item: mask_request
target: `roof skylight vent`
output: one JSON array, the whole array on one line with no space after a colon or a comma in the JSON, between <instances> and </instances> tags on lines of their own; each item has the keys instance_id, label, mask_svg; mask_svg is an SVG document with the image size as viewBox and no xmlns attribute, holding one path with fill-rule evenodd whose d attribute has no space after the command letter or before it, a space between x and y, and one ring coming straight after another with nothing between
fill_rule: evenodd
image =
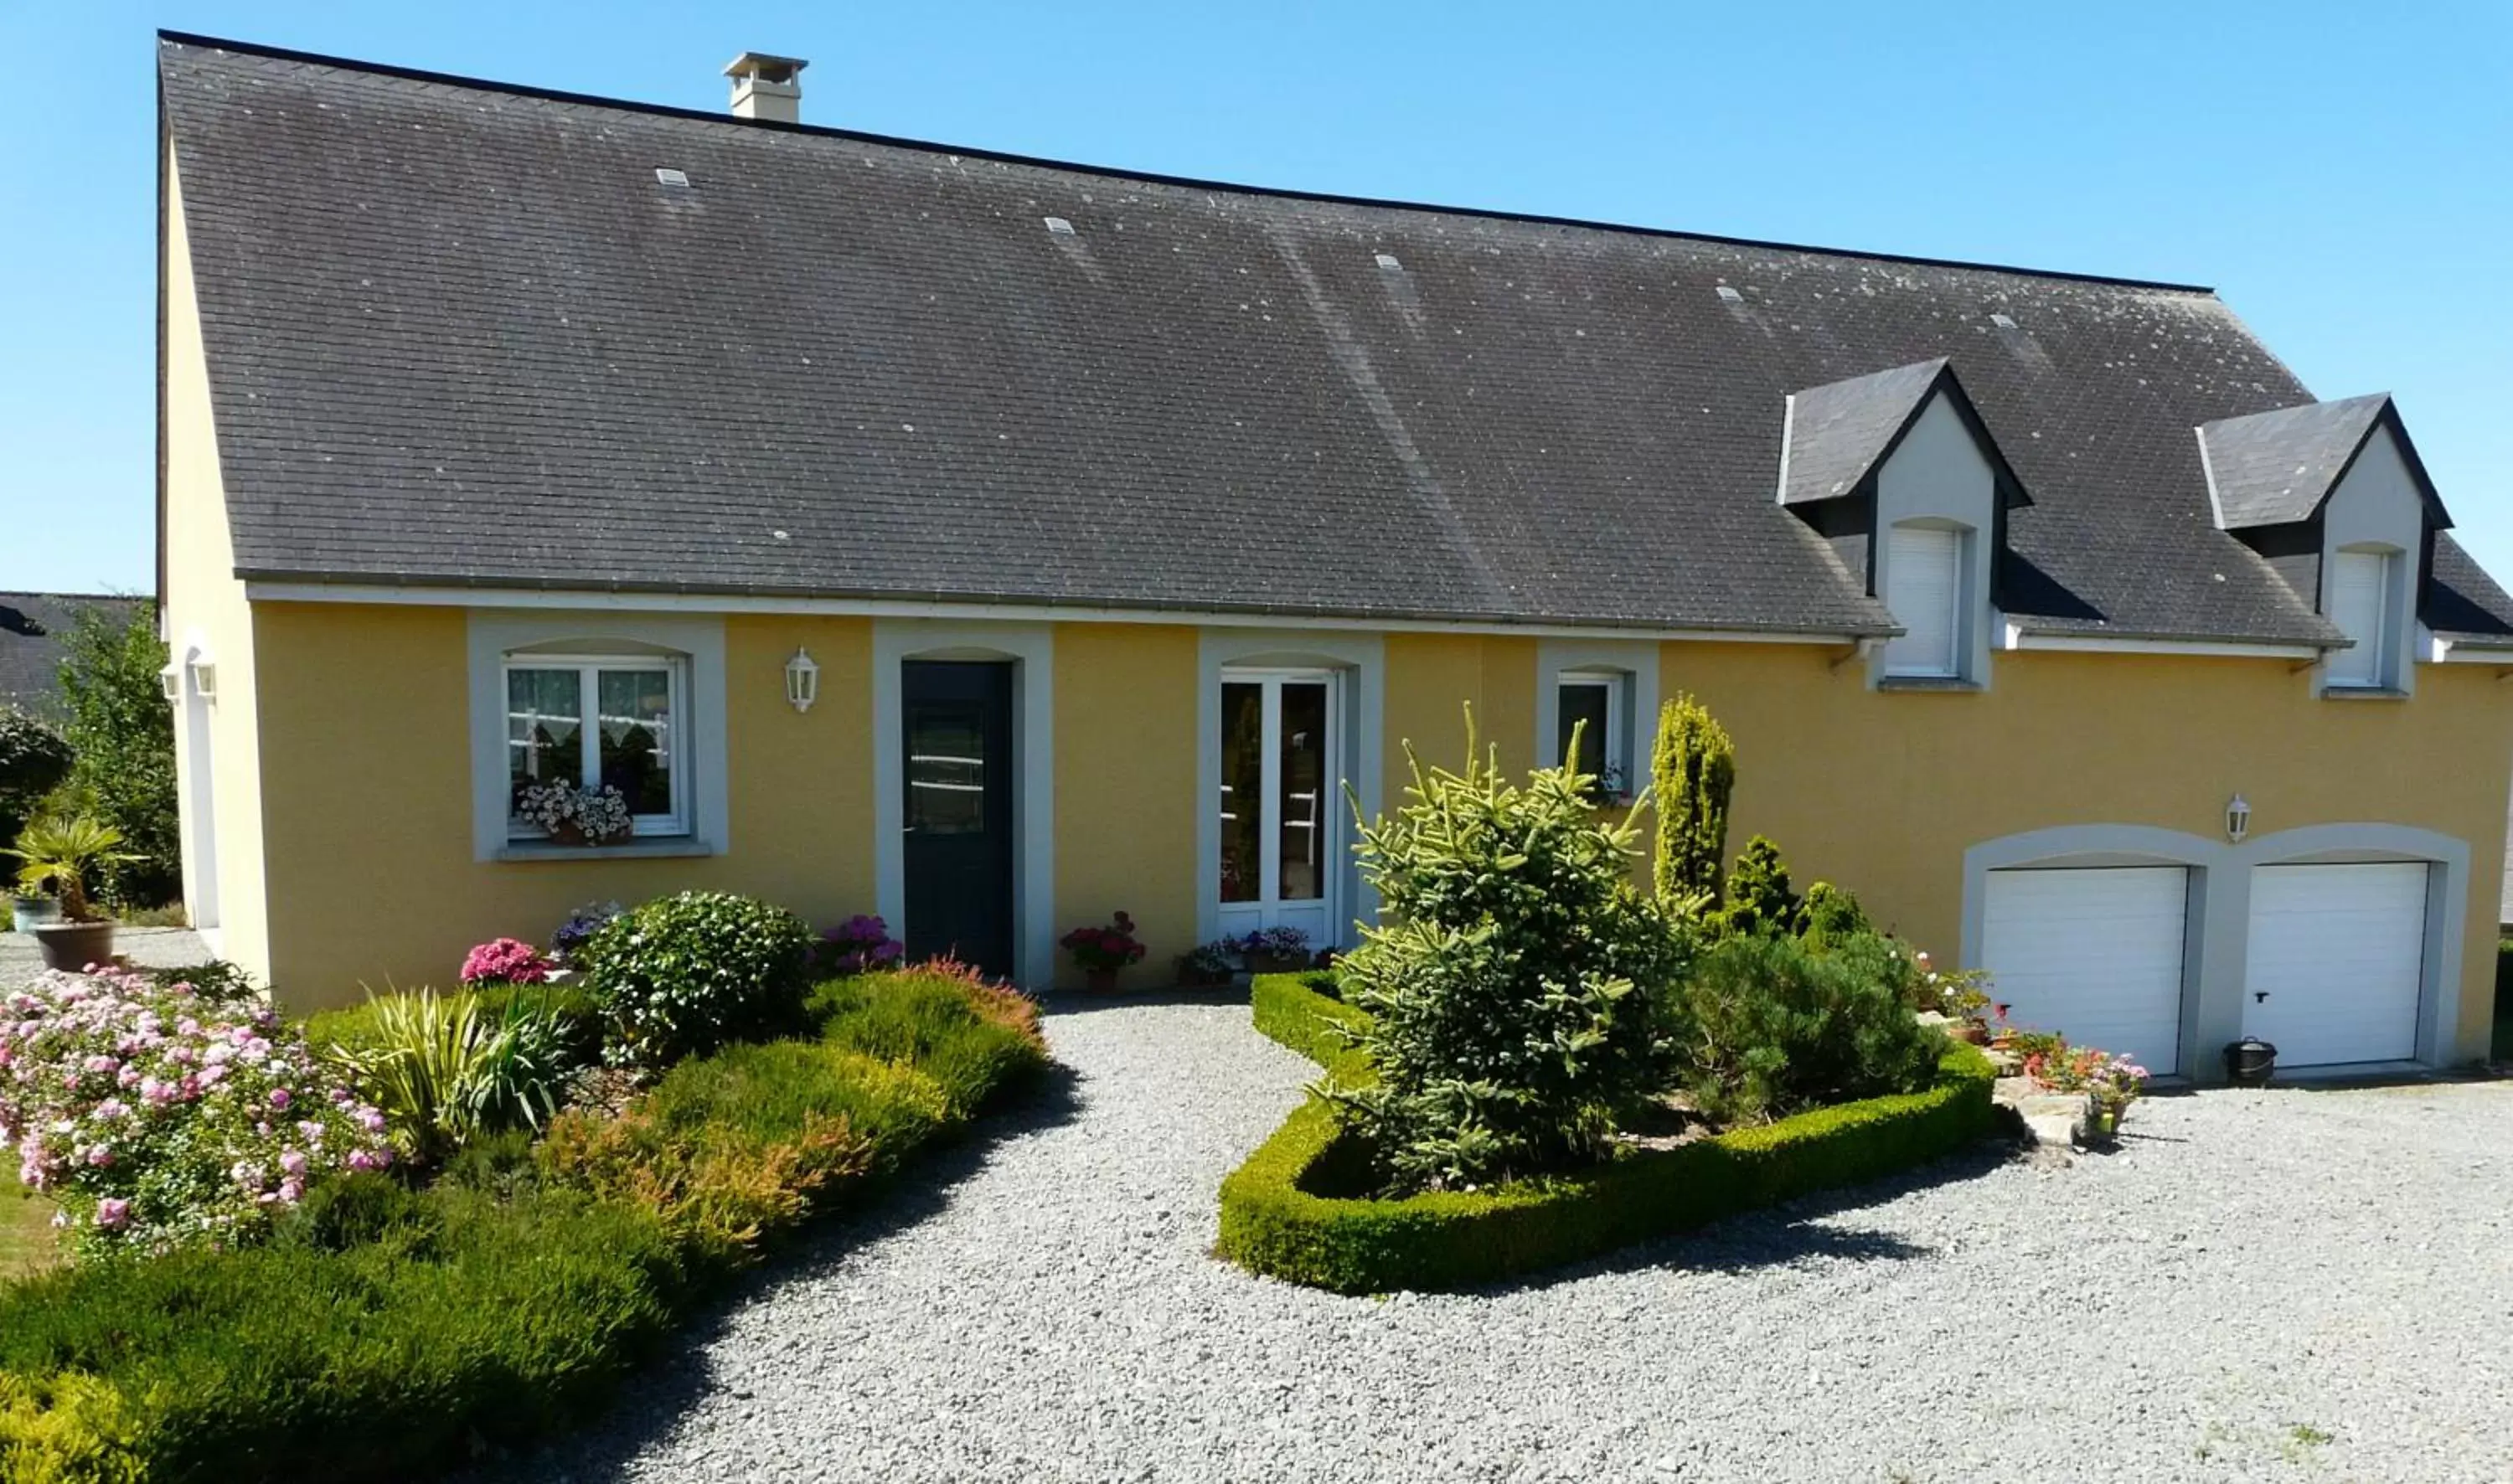
<instances>
[{"instance_id":1,"label":"roof skylight vent","mask_svg":"<svg viewBox=\"0 0 2513 1484\"><path fill-rule=\"evenodd\" d=\"M682 170L671 168L656 168L655 175L658 182L662 185L672 187L688 187L691 183L689 176Z\"/></svg>"},{"instance_id":2,"label":"roof skylight vent","mask_svg":"<svg viewBox=\"0 0 2513 1484\"><path fill-rule=\"evenodd\" d=\"M1061 235L1075 235L1075 229L1070 221L1059 216L1049 215L1043 218L1047 230L1053 234Z\"/></svg>"},{"instance_id":3,"label":"roof skylight vent","mask_svg":"<svg viewBox=\"0 0 2513 1484\"><path fill-rule=\"evenodd\" d=\"M1728 303L1735 304L1743 302L1743 296L1740 292L1731 286L1719 285L1715 291L1718 297Z\"/></svg>"},{"instance_id":4,"label":"roof skylight vent","mask_svg":"<svg viewBox=\"0 0 2513 1484\"><path fill-rule=\"evenodd\" d=\"M2002 330L2014 330L2018 328L2017 323L2014 319L2004 313L1993 313L1990 317L1991 323L1996 327Z\"/></svg>"},{"instance_id":5,"label":"roof skylight vent","mask_svg":"<svg viewBox=\"0 0 2513 1484\"><path fill-rule=\"evenodd\" d=\"M1376 265L1380 269L1391 271L1402 271L1402 266L1399 260L1394 255L1383 253L1375 254Z\"/></svg>"}]
</instances>

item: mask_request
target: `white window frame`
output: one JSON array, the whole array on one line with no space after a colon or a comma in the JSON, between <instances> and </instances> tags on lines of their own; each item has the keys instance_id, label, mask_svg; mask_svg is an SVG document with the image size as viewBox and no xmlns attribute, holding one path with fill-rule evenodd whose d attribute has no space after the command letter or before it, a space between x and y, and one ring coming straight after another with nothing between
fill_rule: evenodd
<instances>
[{"instance_id":1,"label":"white window frame","mask_svg":"<svg viewBox=\"0 0 2513 1484\"><path fill-rule=\"evenodd\" d=\"M1601 786L1609 799L1625 800L1635 797L1640 787L1631 766L1631 673L1622 670L1572 669L1557 674L1552 694L1552 727L1545 755L1537 760L1543 767L1559 766L1565 760L1559 755L1564 693L1575 687L1598 688L1606 692L1606 717L1601 753L1609 780Z\"/></svg>"},{"instance_id":2,"label":"white window frame","mask_svg":"<svg viewBox=\"0 0 2513 1484\"><path fill-rule=\"evenodd\" d=\"M1261 687L1260 810L1283 797L1280 777L1283 686L1288 683L1324 686L1326 753L1333 776L1311 803L1312 816L1305 826L1313 831L1321 891L1318 898L1285 900L1281 895L1281 840L1291 822L1276 818L1259 831L1259 876L1257 896L1246 901L1222 902L1216 891L1217 916L1225 934L1237 934L1280 924L1286 918L1321 914L1321 922L1309 936L1314 947L1335 946L1343 934L1343 866L1349 854L1343 788L1349 748L1345 732L1345 672L1336 668L1231 666L1219 670L1215 696L1227 684L1252 684ZM1217 825L1229 787L1217 781L1213 805L1217 822L1217 874L1218 851Z\"/></svg>"},{"instance_id":3,"label":"white window frame","mask_svg":"<svg viewBox=\"0 0 2513 1484\"><path fill-rule=\"evenodd\" d=\"M632 816L632 834L637 837L688 837L692 832L689 722L689 669L686 657L676 654L586 654L526 650L505 653L500 671L502 696L512 695L505 682L517 671L576 671L579 677L578 737L581 777L591 786L600 780L599 677L605 672L664 670L667 680L666 723L661 741L671 797L668 811ZM509 843L547 840L546 832L509 813L505 831ZM512 779L511 701L506 702L505 779Z\"/></svg>"},{"instance_id":4,"label":"white window frame","mask_svg":"<svg viewBox=\"0 0 2513 1484\"><path fill-rule=\"evenodd\" d=\"M476 607L464 614L474 860L486 863L658 856L717 856L731 850L726 625L723 616ZM510 839L506 663L538 661L560 668L605 657L627 657L651 666L659 659L675 659L684 667L675 788L684 789L686 834L643 836L613 844L575 846L538 838ZM776 713L793 719L780 697Z\"/></svg>"},{"instance_id":5,"label":"white window frame","mask_svg":"<svg viewBox=\"0 0 2513 1484\"><path fill-rule=\"evenodd\" d=\"M2356 644L2351 648L2332 651L2324 666L2324 689L2354 691L2383 691L2398 688L2399 651L2393 610L2398 589L2402 553L2387 547L2362 545L2340 548L2331 554L2332 572L2325 584L2325 615L2336 622L2336 613L2329 611L2334 592L2336 567L2347 558L2370 559L2377 565L2373 630L2368 635L2349 634ZM2342 671L2341 666L2352 661L2368 666L2362 675Z\"/></svg>"},{"instance_id":6,"label":"white window frame","mask_svg":"<svg viewBox=\"0 0 2513 1484\"><path fill-rule=\"evenodd\" d=\"M1960 524L1943 519L1924 518L1898 522L1885 528L1884 603L1898 622L1911 627L1911 616L1904 613L1896 600L1897 573L1894 546L1903 532L1924 532L1948 538L1953 545L1952 565L1953 580L1947 599L1946 664L1942 667L1931 663L1914 663L1906 656L1897 659L1895 651L1909 636L1898 636L1886 642L1882 672L1887 680L1964 681L1971 679L1967 663L1972 647L1968 620L1971 615L1970 544L1974 532Z\"/></svg>"}]
</instances>

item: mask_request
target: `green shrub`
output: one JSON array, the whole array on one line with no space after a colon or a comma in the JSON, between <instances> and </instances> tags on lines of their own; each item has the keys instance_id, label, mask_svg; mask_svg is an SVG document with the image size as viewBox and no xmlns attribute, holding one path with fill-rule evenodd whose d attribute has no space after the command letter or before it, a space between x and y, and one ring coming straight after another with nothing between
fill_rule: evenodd
<instances>
[{"instance_id":1,"label":"green shrub","mask_svg":"<svg viewBox=\"0 0 2513 1484\"><path fill-rule=\"evenodd\" d=\"M1359 856L1387 917L1336 969L1345 999L1368 1015L1361 1043L1376 1070L1376 1081L1332 1088L1349 1125L1376 1151L1385 1184L1399 1190L1471 1186L1591 1160L1607 1148L1617 1112L1658 1088L1666 1032L1659 1015L1682 969L1687 935L1631 887L1634 828L1600 816L1593 795L1568 766L1536 770L1523 788L1502 781L1495 759L1475 760L1471 735L1465 771L1425 770L1416 759L1406 803L1393 815L1361 827Z\"/></svg>"},{"instance_id":2,"label":"green shrub","mask_svg":"<svg viewBox=\"0 0 2513 1484\"><path fill-rule=\"evenodd\" d=\"M108 863L103 870L104 897L116 907L142 907L169 901L180 894L180 834L172 711L161 684L168 649L157 637L155 605L143 601L119 617L93 606L81 607L65 640L60 683L68 714L63 735L75 758L63 787L75 812L92 812L121 833L129 859Z\"/></svg>"},{"instance_id":3,"label":"green shrub","mask_svg":"<svg viewBox=\"0 0 2513 1484\"><path fill-rule=\"evenodd\" d=\"M1816 946L1846 942L1864 935L1874 935L1876 930L1854 893L1819 879L1809 888L1800 905L1798 913L1801 935Z\"/></svg>"},{"instance_id":4,"label":"green shrub","mask_svg":"<svg viewBox=\"0 0 2513 1484\"><path fill-rule=\"evenodd\" d=\"M1565 1264L1821 1190L1870 1180L1943 1155L1991 1129L1993 1067L1972 1046L1951 1046L1925 1090L1827 1108L1677 1148L1633 1154L1569 1174L1468 1191L1435 1191L1398 1199L1343 1198L1346 1173L1360 1157L1340 1133L1331 1106L1313 1097L1221 1185L1219 1254L1251 1270L1345 1294L1463 1288ZM1279 985L1280 1009L1289 1009L1297 986Z\"/></svg>"},{"instance_id":5,"label":"green shrub","mask_svg":"<svg viewBox=\"0 0 2513 1484\"><path fill-rule=\"evenodd\" d=\"M180 985L188 986L192 994L206 1001L219 1004L234 1004L259 997L261 992L249 973L237 964L220 959L210 959L195 963L147 969L147 978L160 990L168 990Z\"/></svg>"},{"instance_id":6,"label":"green shrub","mask_svg":"<svg viewBox=\"0 0 2513 1484\"><path fill-rule=\"evenodd\" d=\"M590 987L613 1020L605 1054L620 1063L655 1071L731 1041L789 1033L800 1025L812 936L800 918L773 905L727 893L685 892L642 904L604 925L583 949Z\"/></svg>"},{"instance_id":7,"label":"green shrub","mask_svg":"<svg viewBox=\"0 0 2513 1484\"><path fill-rule=\"evenodd\" d=\"M0 707L0 843L13 843L23 825L36 814L43 800L69 775L73 761L72 750L58 730L48 722L9 707Z\"/></svg>"},{"instance_id":8,"label":"green shrub","mask_svg":"<svg viewBox=\"0 0 2513 1484\"><path fill-rule=\"evenodd\" d=\"M423 1166L432 1166L478 1136L523 1125L538 1128L556 1111L559 1087L579 1065L566 1055L567 1029L558 1017L527 996L508 997L502 1014L487 1008L481 998L467 992L442 996L430 989L371 998L361 1021L333 1023L326 1030L354 1035L353 1041L330 1043L323 1053L386 1118L398 1153Z\"/></svg>"},{"instance_id":9,"label":"green shrub","mask_svg":"<svg viewBox=\"0 0 2513 1484\"><path fill-rule=\"evenodd\" d=\"M1047 1062L1035 1003L1013 990L984 982L975 969L947 960L860 974L823 983L813 992L809 1005L827 1041L888 1061L911 1063L939 1087L954 1117L975 1116L993 1096L1019 1085Z\"/></svg>"},{"instance_id":10,"label":"green shrub","mask_svg":"<svg viewBox=\"0 0 2513 1484\"><path fill-rule=\"evenodd\" d=\"M1738 857L1728 882L1728 896L1722 915L1723 929L1730 934L1794 934L1803 926L1801 899L1792 889L1789 874L1775 842L1759 835L1750 839Z\"/></svg>"},{"instance_id":11,"label":"green shrub","mask_svg":"<svg viewBox=\"0 0 2513 1484\"><path fill-rule=\"evenodd\" d=\"M1726 730L1699 702L1687 693L1669 700L1661 707L1653 752L1653 794L1659 818L1653 877L1658 902L1670 914L1689 915L1695 903L1717 903L1721 897L1730 803L1735 780L1735 748Z\"/></svg>"},{"instance_id":12,"label":"green shrub","mask_svg":"<svg viewBox=\"0 0 2513 1484\"><path fill-rule=\"evenodd\" d=\"M1367 1076L1368 1056L1358 1049L1371 1026L1371 1017L1333 995L1334 975L1323 970L1304 973L1254 976L1251 992L1254 1021L1256 1031L1347 1079Z\"/></svg>"},{"instance_id":13,"label":"green shrub","mask_svg":"<svg viewBox=\"0 0 2513 1484\"><path fill-rule=\"evenodd\" d=\"M1725 1123L1757 1123L1813 1107L1918 1089L1925 1086L1947 1044L1941 1032L1917 1024L1903 990L1909 965L1891 941L1871 933L1853 937L1820 954L1796 937L1752 934L1723 939L1697 957L1686 990L1691 1039L1682 1056L1691 1094L1703 1113Z\"/></svg>"}]
</instances>

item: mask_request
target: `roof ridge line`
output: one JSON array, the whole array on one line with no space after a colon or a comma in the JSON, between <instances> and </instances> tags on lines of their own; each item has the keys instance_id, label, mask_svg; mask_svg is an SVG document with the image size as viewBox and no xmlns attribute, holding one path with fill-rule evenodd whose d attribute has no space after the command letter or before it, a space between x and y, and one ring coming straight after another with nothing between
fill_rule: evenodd
<instances>
[{"instance_id":1,"label":"roof ridge line","mask_svg":"<svg viewBox=\"0 0 2513 1484\"><path fill-rule=\"evenodd\" d=\"M738 118L729 113L639 101L363 60L160 27L158 42L208 49L531 98L840 139L917 151L1175 187L1335 205L1574 228L1823 256L1858 258L1913 266L1946 268L2218 297L2213 286L1878 251L1820 246L1553 215L1258 185L1119 168L817 125Z\"/></svg>"}]
</instances>

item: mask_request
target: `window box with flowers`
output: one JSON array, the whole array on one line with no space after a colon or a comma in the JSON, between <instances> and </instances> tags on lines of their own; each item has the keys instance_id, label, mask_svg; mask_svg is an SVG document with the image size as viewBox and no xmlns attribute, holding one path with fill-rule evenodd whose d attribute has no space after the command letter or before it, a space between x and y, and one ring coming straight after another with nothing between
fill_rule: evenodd
<instances>
[{"instance_id":1,"label":"window box with flowers","mask_svg":"<svg viewBox=\"0 0 2513 1484\"><path fill-rule=\"evenodd\" d=\"M1313 958L1307 934L1297 927L1276 926L1253 931L1233 944L1251 975L1295 972L1311 967Z\"/></svg>"}]
</instances>

